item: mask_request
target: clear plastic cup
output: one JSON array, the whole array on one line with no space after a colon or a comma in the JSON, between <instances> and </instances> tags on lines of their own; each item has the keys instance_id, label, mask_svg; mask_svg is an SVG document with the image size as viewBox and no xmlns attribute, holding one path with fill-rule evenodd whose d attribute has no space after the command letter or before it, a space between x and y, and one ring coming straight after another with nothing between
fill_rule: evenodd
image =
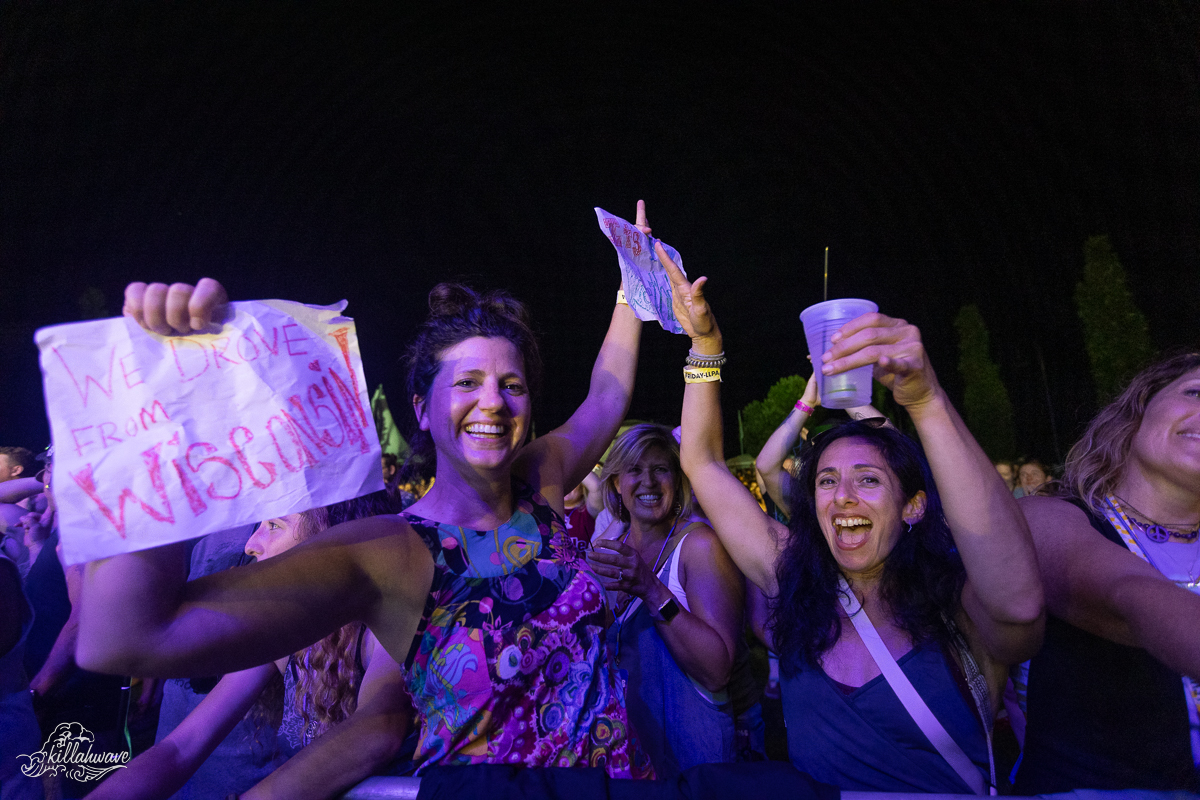
<instances>
[{"instance_id":1,"label":"clear plastic cup","mask_svg":"<svg viewBox=\"0 0 1200 800\"><path fill-rule=\"evenodd\" d=\"M800 317L803 324L809 351L816 374L821 405L827 408L842 409L866 405L871 402L873 367L869 365L826 376L821 372L822 356L830 347L830 338L847 322L864 314L878 311L878 306L869 300L844 298L831 300L813 305L801 312Z\"/></svg>"}]
</instances>

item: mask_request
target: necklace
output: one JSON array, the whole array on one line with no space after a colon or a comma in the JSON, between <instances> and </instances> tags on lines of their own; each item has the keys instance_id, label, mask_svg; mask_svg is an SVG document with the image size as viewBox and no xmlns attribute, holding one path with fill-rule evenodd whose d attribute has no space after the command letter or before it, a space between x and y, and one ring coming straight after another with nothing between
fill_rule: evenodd
<instances>
[{"instance_id":1,"label":"necklace","mask_svg":"<svg viewBox=\"0 0 1200 800\"><path fill-rule=\"evenodd\" d=\"M1166 543L1172 536L1185 542L1193 542L1200 538L1200 523L1162 524L1155 522L1124 499L1114 495L1120 503L1135 514L1148 521L1144 522L1140 519L1131 519L1135 526L1151 541L1158 543ZM1181 528L1185 530L1175 530Z\"/></svg>"},{"instance_id":2,"label":"necklace","mask_svg":"<svg viewBox=\"0 0 1200 800\"><path fill-rule=\"evenodd\" d=\"M1149 563L1170 580L1188 587L1200 584L1200 542L1193 541L1181 543L1175 542L1159 542L1151 540L1143 543L1143 550ZM1176 554L1185 553L1184 558L1179 558Z\"/></svg>"}]
</instances>

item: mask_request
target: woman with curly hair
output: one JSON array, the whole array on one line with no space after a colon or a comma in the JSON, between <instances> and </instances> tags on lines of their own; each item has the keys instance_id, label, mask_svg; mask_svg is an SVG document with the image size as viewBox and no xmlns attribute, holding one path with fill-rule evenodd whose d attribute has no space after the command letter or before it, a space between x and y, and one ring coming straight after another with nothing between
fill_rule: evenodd
<instances>
[{"instance_id":1,"label":"woman with curly hair","mask_svg":"<svg viewBox=\"0 0 1200 800\"><path fill-rule=\"evenodd\" d=\"M200 795L219 788L221 796L248 791L254 782L228 770L219 776L220 787L213 787L210 776L202 787L187 783L244 716L253 721L255 740L235 743L241 751L258 749L261 731L278 729L285 741L278 743L282 758L291 756L333 725L349 718L355 711L360 680L375 654L376 643L369 637L364 640L364 626L352 622L301 652L258 667L224 675L193 711L167 735L88 795L91 800L151 800L168 797L182 791L182 796ZM398 512L398 503L382 490L357 499L261 522L245 545L246 554L262 561L279 555L339 522Z\"/></svg>"},{"instance_id":2,"label":"woman with curly hair","mask_svg":"<svg viewBox=\"0 0 1200 800\"><path fill-rule=\"evenodd\" d=\"M1070 452L1055 496L1027 497L1020 502L1034 537L1049 611L1044 648L1029 664L1025 750L1015 786L1021 794L1057 792L1076 788L1181 790L1200 791L1200 481L1200 351L1168 355L1140 372L1117 398L1097 414Z\"/></svg>"},{"instance_id":3,"label":"woman with curly hair","mask_svg":"<svg viewBox=\"0 0 1200 800\"><path fill-rule=\"evenodd\" d=\"M683 410L682 464L717 534L742 572L773 600L771 625L781 662L784 711L791 761L799 770L846 790L985 793L991 771L988 733L1010 665L1031 657L1040 643L1043 606L1032 543L1016 503L939 386L915 326L878 314L863 315L840 328L828 353L813 358L825 375L868 364L909 414L926 450L891 427L856 420L814 439L804 455L800 478L794 483L790 529L767 515L725 466L717 380L724 358L721 335L703 295L704 277L691 283L659 252L671 278L676 316L692 339Z\"/></svg>"}]
</instances>

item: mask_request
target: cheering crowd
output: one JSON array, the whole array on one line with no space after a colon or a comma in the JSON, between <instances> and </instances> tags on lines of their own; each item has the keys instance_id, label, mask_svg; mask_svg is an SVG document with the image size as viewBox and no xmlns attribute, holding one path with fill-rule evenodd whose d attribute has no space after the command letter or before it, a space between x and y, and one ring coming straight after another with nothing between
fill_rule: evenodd
<instances>
[{"instance_id":1,"label":"cheering crowd","mask_svg":"<svg viewBox=\"0 0 1200 800\"><path fill-rule=\"evenodd\" d=\"M769 648L781 697L787 757L797 772L845 790L1039 794L1082 788L1200 789L1200 351L1172 354L1147 367L1092 421L1053 482L1037 461L1021 465L1019 486L981 450L941 387L914 325L874 312L846 323L813 365L825 376L868 364L916 429L912 439L868 405L812 437L803 428L819 402L815 380L758 457L757 472L773 514L728 469L723 450L720 372L728 356L702 277L690 283L656 244L671 281L674 316L689 337L679 429L638 424L617 436L633 395L642 326L620 292L582 404L562 427L529 441L532 405L545 379L527 310L511 295L441 283L429 296L430 315L404 353L412 408L410 445L433 482L402 492L393 462L387 492L262 522L249 538L171 545L67 568L58 563L49 469L18 448L0 449L0 513L6 526L0 569L1 796L43 797L44 781L22 777L15 754L38 749L67 680L91 681L53 721L121 690L115 675L137 676L143 704L166 678L156 744L94 788L91 797L331 797L373 774L428 776L434 767L486 764L596 768L615 778L670 780L701 764L744 762L746 781L770 747L750 647ZM162 335L188 334L220 319L228 300L221 285L207 278L196 285L130 284L125 314ZM636 225L650 234L640 202Z\"/></svg>"}]
</instances>

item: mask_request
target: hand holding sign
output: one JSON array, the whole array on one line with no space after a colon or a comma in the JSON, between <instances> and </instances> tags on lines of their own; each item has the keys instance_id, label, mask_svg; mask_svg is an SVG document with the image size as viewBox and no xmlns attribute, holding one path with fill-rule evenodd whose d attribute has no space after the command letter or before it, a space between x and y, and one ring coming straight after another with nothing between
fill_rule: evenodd
<instances>
[{"instance_id":1,"label":"hand holding sign","mask_svg":"<svg viewBox=\"0 0 1200 800\"><path fill-rule=\"evenodd\" d=\"M676 322L671 306L670 284L654 245L659 244L682 271L682 258L676 250L650 237L650 229L646 222L644 203L639 200L637 222L632 224L597 207L595 209L601 229L616 249L627 302L639 320L657 320L664 329L673 333L684 333L683 329Z\"/></svg>"},{"instance_id":2,"label":"hand holding sign","mask_svg":"<svg viewBox=\"0 0 1200 800\"><path fill-rule=\"evenodd\" d=\"M53 479L66 561L74 563L177 541L355 497L382 488L379 450L352 319L340 315L346 303L323 307L278 300L227 304L224 290L216 281L203 281L194 289L184 284L132 284L126 292L126 317L51 327L36 332L57 464ZM211 330L179 337L177 331Z\"/></svg>"}]
</instances>

